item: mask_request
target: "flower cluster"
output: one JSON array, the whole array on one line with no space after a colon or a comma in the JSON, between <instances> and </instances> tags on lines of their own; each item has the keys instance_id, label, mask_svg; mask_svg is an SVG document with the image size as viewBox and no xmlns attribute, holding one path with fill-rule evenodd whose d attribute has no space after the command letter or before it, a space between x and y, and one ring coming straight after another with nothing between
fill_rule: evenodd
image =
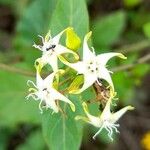
<instances>
[{"instance_id":1,"label":"flower cluster","mask_svg":"<svg viewBox=\"0 0 150 150\"><path fill-rule=\"evenodd\" d=\"M36 84L30 80L26 83L29 85L32 84L33 88L29 89L30 93L27 98L31 97L36 100L40 101L39 108L42 112L43 107L49 108L53 110L53 112L58 113L60 109L58 102L60 100L69 104L72 110L75 111L75 105L64 95L54 86L54 81L59 86L59 77L67 71L60 69L57 61L59 61L65 65L69 68L71 68L77 72L76 77L80 74L83 76L83 84L81 88L76 88L73 90L69 91L69 93L74 94L79 94L95 84L96 83L100 88L104 87L109 92L109 96L105 97L106 103L103 109L101 114L97 117L90 114L87 107L87 105L84 101L82 104L84 111L87 117L81 116L76 116L75 119L77 120L81 119L90 124L91 124L99 129L97 133L93 136L94 140L104 127L108 132L108 136L112 139L113 130L118 131L117 127L120 125L116 123L121 116L128 110L132 110L134 107L128 106L114 113L111 113L111 104L115 95L115 90L111 76L112 72L107 69L107 63L111 58L116 56L126 60L126 57L120 53L115 53L115 52L100 54L96 55L95 51L93 47L90 49L88 45L88 41L91 36L91 32L87 33L84 38L83 45L83 53L82 60L76 52L76 51L80 44L81 43L79 37L75 33L72 28L67 28L54 37L52 39L50 32L43 38L42 36L38 36L42 39L42 45L37 45L35 44L32 46L42 51L42 56L35 61L36 75ZM47 64L51 66L53 72L44 79L42 77L42 68ZM60 39L64 33L67 33L66 42L66 46L63 46L60 41ZM71 54L74 58L74 62L70 63L64 55L65 54ZM103 84L103 79L107 84ZM99 92L101 93L96 93L102 95L103 93Z\"/></svg>"}]
</instances>

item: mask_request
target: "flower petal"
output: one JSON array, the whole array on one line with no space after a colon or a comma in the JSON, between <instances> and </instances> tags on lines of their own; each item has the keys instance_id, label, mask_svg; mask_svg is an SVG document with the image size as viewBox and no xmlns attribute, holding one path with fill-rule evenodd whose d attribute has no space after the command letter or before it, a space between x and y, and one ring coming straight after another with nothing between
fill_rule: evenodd
<instances>
[{"instance_id":1,"label":"flower petal","mask_svg":"<svg viewBox=\"0 0 150 150\"><path fill-rule=\"evenodd\" d=\"M70 100L60 93L54 89L51 89L50 92L52 99L64 101L64 102L69 103L72 110L73 111L75 111L75 106Z\"/></svg>"},{"instance_id":2,"label":"flower petal","mask_svg":"<svg viewBox=\"0 0 150 150\"><path fill-rule=\"evenodd\" d=\"M114 86L109 72L110 71L106 70L108 69L102 66L98 66L100 67L97 69L99 69L98 76L100 79L103 79L108 82L114 92Z\"/></svg>"},{"instance_id":3,"label":"flower petal","mask_svg":"<svg viewBox=\"0 0 150 150\"><path fill-rule=\"evenodd\" d=\"M58 60L56 55L52 55L48 57L50 58L47 59L47 63L50 65L51 65L52 68L54 72L57 72L58 70Z\"/></svg>"},{"instance_id":4,"label":"flower petal","mask_svg":"<svg viewBox=\"0 0 150 150\"><path fill-rule=\"evenodd\" d=\"M57 105L56 104L55 100L53 99L49 96L50 97L45 99L46 105L46 107L48 107L52 109L55 113L58 113L59 109Z\"/></svg>"},{"instance_id":5,"label":"flower petal","mask_svg":"<svg viewBox=\"0 0 150 150\"><path fill-rule=\"evenodd\" d=\"M56 72L54 72L52 73L45 78L43 83L45 88L50 89L48 88L52 88L54 77L56 74Z\"/></svg>"},{"instance_id":6,"label":"flower petal","mask_svg":"<svg viewBox=\"0 0 150 150\"><path fill-rule=\"evenodd\" d=\"M43 81L44 81L41 76L40 73L41 72L35 71L37 72L36 75L36 84L38 89L42 89L43 87Z\"/></svg>"},{"instance_id":7,"label":"flower petal","mask_svg":"<svg viewBox=\"0 0 150 150\"><path fill-rule=\"evenodd\" d=\"M64 63L66 65L70 67L75 70L80 74L84 73L86 70L86 68L83 62L81 61L76 62L78 63L69 63L64 57L60 56L59 57L60 61Z\"/></svg>"},{"instance_id":8,"label":"flower petal","mask_svg":"<svg viewBox=\"0 0 150 150\"><path fill-rule=\"evenodd\" d=\"M104 109L100 116L100 117L102 120L106 120L110 118L111 114L110 108L111 110L110 105L111 107L112 98L108 98L110 99L108 100Z\"/></svg>"},{"instance_id":9,"label":"flower petal","mask_svg":"<svg viewBox=\"0 0 150 150\"><path fill-rule=\"evenodd\" d=\"M91 86L97 79L97 75L93 73L94 74L90 73L86 73L85 75L84 73L84 83L81 89L78 90L73 92L74 94L78 94L82 92Z\"/></svg>"},{"instance_id":10,"label":"flower petal","mask_svg":"<svg viewBox=\"0 0 150 150\"><path fill-rule=\"evenodd\" d=\"M57 55L60 55L64 53L69 53L73 54L76 59L80 59L79 58L78 54L74 52L71 50L70 50L63 46L59 44L56 46L56 51Z\"/></svg>"},{"instance_id":11,"label":"flower petal","mask_svg":"<svg viewBox=\"0 0 150 150\"><path fill-rule=\"evenodd\" d=\"M51 35L51 31L49 30L44 39L45 42L47 42L52 38Z\"/></svg>"},{"instance_id":12,"label":"flower petal","mask_svg":"<svg viewBox=\"0 0 150 150\"><path fill-rule=\"evenodd\" d=\"M90 37L92 33L93 32L88 32L90 33L87 33L84 39L83 48L83 61L89 61L93 58L95 58L95 54L90 50L88 45L87 42Z\"/></svg>"},{"instance_id":13,"label":"flower petal","mask_svg":"<svg viewBox=\"0 0 150 150\"><path fill-rule=\"evenodd\" d=\"M51 39L52 43L57 45L58 44L60 39L62 35L67 29L65 29L62 31L54 37Z\"/></svg>"},{"instance_id":14,"label":"flower petal","mask_svg":"<svg viewBox=\"0 0 150 150\"><path fill-rule=\"evenodd\" d=\"M126 58L123 54L119 53L116 53L112 52L110 53L106 53L97 55L97 60L100 64L105 66L106 64L109 60L110 59L113 57L117 56L118 57L123 58L121 59L126 59Z\"/></svg>"},{"instance_id":15,"label":"flower petal","mask_svg":"<svg viewBox=\"0 0 150 150\"><path fill-rule=\"evenodd\" d=\"M96 127L100 127L102 122L101 122L99 117L96 117L90 114L89 113L87 105L84 101L82 104L84 111L86 114L89 120L88 122Z\"/></svg>"},{"instance_id":16,"label":"flower petal","mask_svg":"<svg viewBox=\"0 0 150 150\"><path fill-rule=\"evenodd\" d=\"M134 110L134 107L130 106L127 106L123 108L115 113L114 112L111 116L112 123L114 123L119 120L121 116L123 116L126 112L126 111L130 110Z\"/></svg>"}]
</instances>

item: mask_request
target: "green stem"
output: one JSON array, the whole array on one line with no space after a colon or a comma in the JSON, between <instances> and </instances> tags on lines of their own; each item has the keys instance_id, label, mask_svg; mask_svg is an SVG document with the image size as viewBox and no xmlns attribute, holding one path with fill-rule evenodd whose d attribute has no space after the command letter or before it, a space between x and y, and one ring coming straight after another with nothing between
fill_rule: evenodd
<instances>
[{"instance_id":1,"label":"green stem","mask_svg":"<svg viewBox=\"0 0 150 150\"><path fill-rule=\"evenodd\" d=\"M136 62L132 64L123 65L110 69L114 72L118 72L131 69L138 65L138 64L142 64L150 60L150 54L149 54L147 55L146 55L138 59Z\"/></svg>"},{"instance_id":2,"label":"green stem","mask_svg":"<svg viewBox=\"0 0 150 150\"><path fill-rule=\"evenodd\" d=\"M21 69L11 66L1 63L0 64L0 69L11 72L19 74L26 76L28 76L35 77L35 73L33 72Z\"/></svg>"},{"instance_id":3,"label":"green stem","mask_svg":"<svg viewBox=\"0 0 150 150\"><path fill-rule=\"evenodd\" d=\"M150 40L142 40L144 41L140 41L140 42L128 45L126 45L122 47L117 50L116 51L124 54L132 52L135 52L140 51L148 47L150 47Z\"/></svg>"}]
</instances>

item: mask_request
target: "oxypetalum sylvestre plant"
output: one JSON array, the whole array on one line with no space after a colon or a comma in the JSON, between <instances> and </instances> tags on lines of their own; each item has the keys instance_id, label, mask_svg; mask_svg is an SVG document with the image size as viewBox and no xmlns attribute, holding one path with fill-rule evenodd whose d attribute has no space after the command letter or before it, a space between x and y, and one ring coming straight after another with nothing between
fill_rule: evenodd
<instances>
[{"instance_id":1,"label":"oxypetalum sylvestre plant","mask_svg":"<svg viewBox=\"0 0 150 150\"><path fill-rule=\"evenodd\" d=\"M42 45L38 45L34 44L33 46L38 49L42 52L42 56L35 61L36 75L36 83L29 80L28 85L31 83L33 87L29 89L30 93L27 98L31 97L37 101L39 101L39 108L42 114L43 108L50 109L55 113L59 112L64 113L59 104L59 100L70 105L70 107L73 112L78 109L71 100L67 98L67 94L76 94L80 95L84 91L89 88L94 86L98 89L103 89L95 91L98 92L100 105L102 105L99 116L94 116L89 113L87 105L85 101L82 102L82 106L86 116L81 116L79 115L75 117L76 121L80 119L98 128L97 133L93 137L94 140L98 134L105 128L108 133L108 137L113 141L112 135L114 131L119 132L117 128L120 125L116 123L123 114L128 110L133 110L133 106L127 106L118 111L114 113L111 112L111 105L116 95L115 89L111 77L112 72L107 69L107 63L112 57L116 56L126 60L126 57L122 54L113 52L101 54L96 55L95 51L93 47L89 48L88 41L91 36L91 32L87 33L84 38L83 45L83 53L81 58L77 52L77 49L80 47L81 41L72 28L69 27L52 38L50 32L43 38L42 36L38 36L42 39ZM76 72L71 80L66 79L67 85L65 81L61 82L61 86L66 88L58 91L60 84L60 81L63 76L69 74L73 69L75 73ZM42 75L42 68L46 65L50 65L53 71L43 79L41 73ZM66 46L63 46L60 41L60 39L66 32ZM64 85L66 84L68 87L69 83L67 82L71 82L69 88ZM65 69L59 68L60 65ZM82 78L80 78L82 74ZM72 56L68 55L71 54ZM64 65L59 64L61 63Z\"/></svg>"}]
</instances>

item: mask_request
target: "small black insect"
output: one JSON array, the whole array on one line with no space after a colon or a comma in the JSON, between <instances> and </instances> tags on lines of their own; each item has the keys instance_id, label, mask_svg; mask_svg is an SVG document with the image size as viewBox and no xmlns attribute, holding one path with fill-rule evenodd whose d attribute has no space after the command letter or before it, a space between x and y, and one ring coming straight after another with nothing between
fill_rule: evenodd
<instances>
[{"instance_id":1,"label":"small black insect","mask_svg":"<svg viewBox=\"0 0 150 150\"><path fill-rule=\"evenodd\" d=\"M52 50L57 46L55 45L51 45L50 47L46 48L46 51L48 51L52 49Z\"/></svg>"},{"instance_id":2,"label":"small black insect","mask_svg":"<svg viewBox=\"0 0 150 150\"><path fill-rule=\"evenodd\" d=\"M43 91L46 91L47 89L48 88L44 88Z\"/></svg>"}]
</instances>

